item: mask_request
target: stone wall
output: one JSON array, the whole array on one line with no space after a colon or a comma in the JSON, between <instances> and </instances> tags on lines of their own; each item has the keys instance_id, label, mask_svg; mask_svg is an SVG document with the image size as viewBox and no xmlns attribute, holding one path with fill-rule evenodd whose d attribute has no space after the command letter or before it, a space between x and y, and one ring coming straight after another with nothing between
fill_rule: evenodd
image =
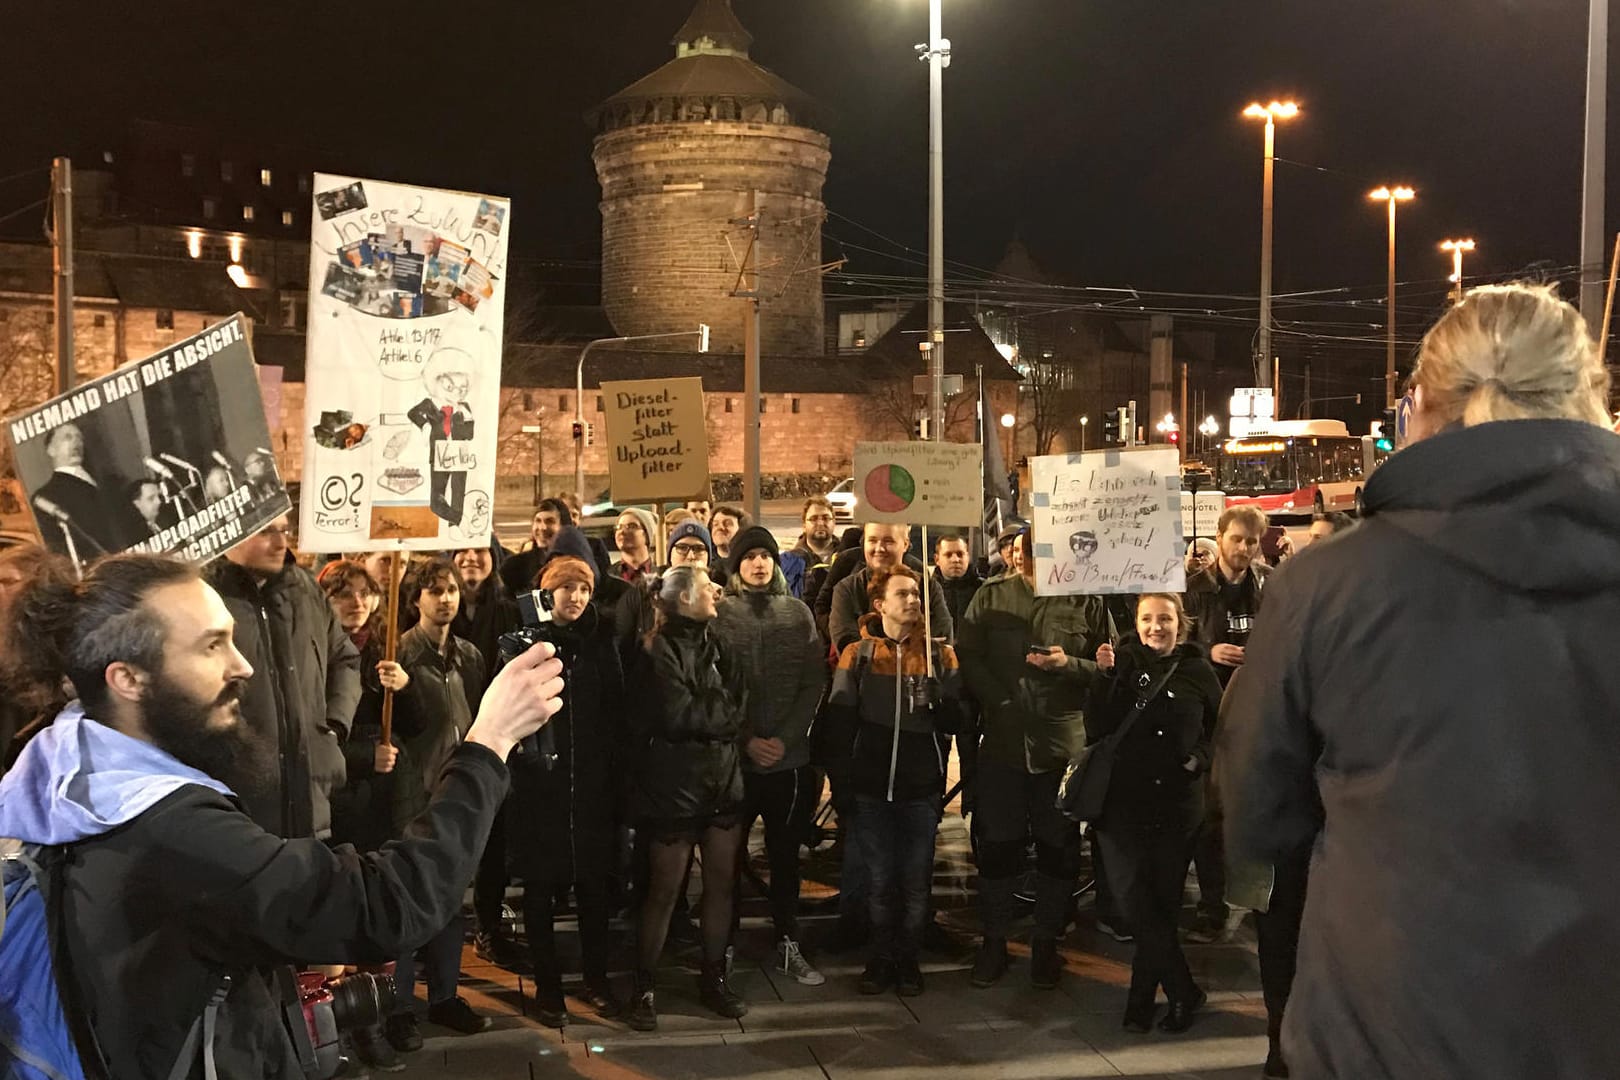
<instances>
[{"instance_id":1,"label":"stone wall","mask_svg":"<svg viewBox=\"0 0 1620 1080\"><path fill-rule=\"evenodd\" d=\"M742 351L746 304L729 296L738 284L738 266L747 254L750 230L732 223L751 214L756 190L761 194L763 271L762 350L770 355L821 355L824 317L819 266L821 258L822 189L830 156L828 137L807 127L708 120L700 123L643 124L610 132L597 138L593 154L602 191L603 307L620 335L635 335L687 331L702 323L711 324L715 351Z\"/></svg>"}]
</instances>

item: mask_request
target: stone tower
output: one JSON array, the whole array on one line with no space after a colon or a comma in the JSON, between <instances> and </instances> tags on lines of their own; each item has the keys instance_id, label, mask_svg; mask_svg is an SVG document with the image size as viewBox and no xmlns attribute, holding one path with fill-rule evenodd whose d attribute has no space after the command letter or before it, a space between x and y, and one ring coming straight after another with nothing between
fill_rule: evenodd
<instances>
[{"instance_id":1,"label":"stone tower","mask_svg":"<svg viewBox=\"0 0 1620 1080\"><path fill-rule=\"evenodd\" d=\"M621 336L686 331L705 321L712 326L712 350L742 351L746 302L731 298L750 233L734 222L750 215L758 191L761 205L762 352L779 355L820 355L824 352L821 259L822 191L830 156L828 137L813 126L815 105L808 96L749 59L751 37L725 0L700 0L673 39L676 58L595 108L588 117L598 131L592 153L602 192L603 306Z\"/></svg>"}]
</instances>

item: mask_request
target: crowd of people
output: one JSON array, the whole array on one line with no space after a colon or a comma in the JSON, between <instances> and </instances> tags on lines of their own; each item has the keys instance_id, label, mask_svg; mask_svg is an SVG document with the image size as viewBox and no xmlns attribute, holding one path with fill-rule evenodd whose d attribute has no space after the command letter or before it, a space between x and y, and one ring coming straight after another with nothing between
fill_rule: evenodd
<instances>
[{"instance_id":1,"label":"crowd of people","mask_svg":"<svg viewBox=\"0 0 1620 1080\"><path fill-rule=\"evenodd\" d=\"M553 1028L570 1022L564 987L596 1013L644 1031L658 1027L658 969L671 940L697 946L701 1004L724 1018L749 1010L733 983L739 891L754 822L763 823L773 970L813 988L816 947L865 950L860 992L922 995L935 851L954 752L978 870L975 988L1008 978L1022 882L1034 881L1027 981L1049 991L1064 978L1063 941L1077 921L1134 948L1123 1028L1184 1032L1206 1001L1182 945L1229 939L1243 911L1256 911L1272 1076L1616 1076L1620 1043L1603 1033L1558 1048L1536 1042L1598 1012L1620 924L1605 908L1620 887L1605 830L1620 818L1611 633L1620 607L1620 447L1606 425L1607 378L1574 311L1543 289L1479 289L1428 334L1410 387L1410 443L1367 483L1365 522L1319 514L1299 547L1264 562L1265 514L1235 505L1187 552L1185 593L1046 597L1036 588L1031 530L1010 525L985 559L954 533L921 550L907 526L868 524L839 535L827 500L809 498L791 548L739 509L699 499L665 513L624 509L609 547L583 533L565 497L541 502L521 551L491 544L412 560L399 584L388 556L333 557L313 572L294 559L285 518L202 569L143 555L103 559L83 579L35 548L0 554L6 777L0 781L0 835L70 850L65 944L96 1040L136 1075L166 1075L223 976L220 1052L287 1060L263 966L281 959L395 972L392 1014L348 1036L362 1062L392 1072L422 1043L415 986L422 967L428 1020L467 1035L491 1025L458 992L469 886L477 952L498 964L530 964L536 1016ZM837 940L806 941L800 902L803 851L824 796L837 813L840 859ZM1065 773L1101 746L1112 756L1104 803L1084 828L1061 810ZM578 981L562 965L554 926L571 893L581 945ZM613 912L628 904L629 984L611 978ZM1096 895L1091 917L1075 910L1088 848ZM120 996L135 983L173 987L157 1005ZM1190 867L1199 888L1194 922L1180 925ZM526 956L504 915L517 885ZM694 926L687 896L696 866L701 885Z\"/></svg>"}]
</instances>

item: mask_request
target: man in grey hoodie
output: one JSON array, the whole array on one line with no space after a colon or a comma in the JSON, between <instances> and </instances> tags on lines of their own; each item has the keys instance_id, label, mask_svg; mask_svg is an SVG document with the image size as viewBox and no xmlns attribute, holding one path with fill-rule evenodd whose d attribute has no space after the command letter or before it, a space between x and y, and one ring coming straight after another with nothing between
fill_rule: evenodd
<instances>
[{"instance_id":1,"label":"man in grey hoodie","mask_svg":"<svg viewBox=\"0 0 1620 1080\"><path fill-rule=\"evenodd\" d=\"M806 961L800 950L796 915L800 889L799 851L815 810L821 780L810 764L809 733L827 673L821 642L808 606L791 595L780 567L779 544L767 529L752 525L732 539L726 600L719 606L715 627L723 647L747 676L747 733L744 749L745 819L763 818L770 873L770 904L778 945L775 959L778 970L805 985L822 985L826 978Z\"/></svg>"}]
</instances>

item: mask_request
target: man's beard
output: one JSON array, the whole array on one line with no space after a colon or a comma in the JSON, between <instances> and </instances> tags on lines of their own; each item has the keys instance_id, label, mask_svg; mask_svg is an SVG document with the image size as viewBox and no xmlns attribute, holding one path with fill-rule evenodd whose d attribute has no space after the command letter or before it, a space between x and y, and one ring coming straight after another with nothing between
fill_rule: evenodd
<instances>
[{"instance_id":1,"label":"man's beard","mask_svg":"<svg viewBox=\"0 0 1620 1080\"><path fill-rule=\"evenodd\" d=\"M244 801L271 792L278 781L271 768L273 757L270 740L239 716L234 724L222 729L209 727L210 718L219 706L240 702L246 687L245 679L228 683L216 698L201 702L160 673L155 676L140 705L143 725L154 744L184 764L223 782Z\"/></svg>"}]
</instances>

